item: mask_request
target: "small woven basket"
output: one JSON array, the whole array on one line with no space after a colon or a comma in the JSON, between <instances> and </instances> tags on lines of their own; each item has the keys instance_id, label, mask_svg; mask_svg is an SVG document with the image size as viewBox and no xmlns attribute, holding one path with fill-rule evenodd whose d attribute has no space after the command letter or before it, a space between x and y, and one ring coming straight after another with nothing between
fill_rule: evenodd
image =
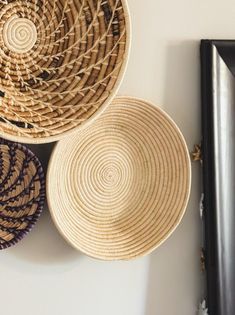
<instances>
[{"instance_id":1,"label":"small woven basket","mask_svg":"<svg viewBox=\"0 0 235 315\"><path fill-rule=\"evenodd\" d=\"M90 256L100 259L109 260L115 260L130 259L150 253L167 239L174 231L182 219L189 199L191 180L191 170L189 154L184 138L175 123L160 109L145 101L136 98L117 98L99 118L89 127L73 135L68 139L60 141L55 148L49 166L47 178L47 197L50 211L57 227L67 241L76 248Z\"/></svg>"},{"instance_id":2,"label":"small woven basket","mask_svg":"<svg viewBox=\"0 0 235 315\"><path fill-rule=\"evenodd\" d=\"M97 116L109 104L116 93L124 74L129 51L129 17L126 0L21 0L13 1L0 1L0 133L3 138L15 141L29 143L44 143L58 140Z\"/></svg>"},{"instance_id":3,"label":"small woven basket","mask_svg":"<svg viewBox=\"0 0 235 315\"><path fill-rule=\"evenodd\" d=\"M17 143L10 142L0 139L0 249L4 249L13 245L23 238L32 228L40 215L43 208L45 197L45 183L43 171L40 163L33 153L24 146Z\"/></svg>"}]
</instances>

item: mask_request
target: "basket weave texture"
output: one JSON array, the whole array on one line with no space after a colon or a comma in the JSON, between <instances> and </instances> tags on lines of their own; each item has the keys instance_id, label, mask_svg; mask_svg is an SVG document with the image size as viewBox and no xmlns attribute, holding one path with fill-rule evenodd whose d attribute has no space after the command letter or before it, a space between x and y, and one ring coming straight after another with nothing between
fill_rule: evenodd
<instances>
[{"instance_id":1,"label":"basket weave texture","mask_svg":"<svg viewBox=\"0 0 235 315\"><path fill-rule=\"evenodd\" d=\"M33 153L24 146L19 144L10 142L0 139L0 249L4 249L13 245L23 238L32 228L40 215L43 208L45 197L45 183L43 171L40 163Z\"/></svg>"},{"instance_id":2,"label":"basket weave texture","mask_svg":"<svg viewBox=\"0 0 235 315\"><path fill-rule=\"evenodd\" d=\"M79 128L89 120L96 117L110 102L116 93L125 70L129 49L129 18L126 0L12 0L0 1L0 133L2 137L10 140L28 143L43 143L58 140L72 131Z\"/></svg>"},{"instance_id":3,"label":"basket weave texture","mask_svg":"<svg viewBox=\"0 0 235 315\"><path fill-rule=\"evenodd\" d=\"M180 222L185 212L189 197L191 182L191 172L190 159L185 141L180 131L173 121L160 109L145 101L126 97L121 97L114 100L105 112L89 127L73 135L68 139L60 141L56 146L50 162L47 180L47 197L50 211L57 227L68 242L76 248L88 255L99 259L110 260L123 260L130 259L150 253L167 239L173 232Z\"/></svg>"}]
</instances>

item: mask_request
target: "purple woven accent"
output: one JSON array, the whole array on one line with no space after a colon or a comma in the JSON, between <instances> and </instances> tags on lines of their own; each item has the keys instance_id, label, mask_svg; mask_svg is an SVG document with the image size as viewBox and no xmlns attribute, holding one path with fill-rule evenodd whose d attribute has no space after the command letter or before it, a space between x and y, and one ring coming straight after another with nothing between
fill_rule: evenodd
<instances>
[{"instance_id":1,"label":"purple woven accent","mask_svg":"<svg viewBox=\"0 0 235 315\"><path fill-rule=\"evenodd\" d=\"M43 170L41 164L36 156L26 147L21 144L8 141L0 138L0 250L5 249L19 242L25 235L29 233L37 221L42 212L45 200L45 179ZM32 163L36 170L35 174L31 173L32 169ZM24 158L19 157L19 152L23 152ZM9 163L6 162L8 159Z\"/></svg>"}]
</instances>

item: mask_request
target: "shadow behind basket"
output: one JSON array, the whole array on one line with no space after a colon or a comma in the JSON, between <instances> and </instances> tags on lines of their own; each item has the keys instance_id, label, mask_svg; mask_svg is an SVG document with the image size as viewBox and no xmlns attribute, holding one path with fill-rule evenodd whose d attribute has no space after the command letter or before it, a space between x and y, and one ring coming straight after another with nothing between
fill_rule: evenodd
<instances>
[{"instance_id":1,"label":"shadow behind basket","mask_svg":"<svg viewBox=\"0 0 235 315\"><path fill-rule=\"evenodd\" d=\"M41 213L43 208L45 197L45 185L44 174L40 163L34 154L28 149L20 144L7 141L0 139L0 249L4 249L13 245L23 238L31 229L33 227Z\"/></svg>"}]
</instances>

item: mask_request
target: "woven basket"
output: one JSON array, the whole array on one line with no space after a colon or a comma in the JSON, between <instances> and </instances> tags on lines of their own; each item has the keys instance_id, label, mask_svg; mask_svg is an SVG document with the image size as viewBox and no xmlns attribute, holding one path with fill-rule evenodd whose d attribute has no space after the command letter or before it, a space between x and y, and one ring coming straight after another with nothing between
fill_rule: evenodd
<instances>
[{"instance_id":1,"label":"woven basket","mask_svg":"<svg viewBox=\"0 0 235 315\"><path fill-rule=\"evenodd\" d=\"M23 238L31 229L36 222L41 213L43 207L45 196L45 184L43 170L38 160L33 153L23 146L19 144L10 142L0 139L0 249L4 249L13 245Z\"/></svg>"},{"instance_id":2,"label":"woven basket","mask_svg":"<svg viewBox=\"0 0 235 315\"><path fill-rule=\"evenodd\" d=\"M66 240L76 248L90 256L100 259L109 260L130 259L150 253L167 239L179 224L185 212L189 197L191 181L191 172L190 159L184 138L175 124L163 111L144 101L138 99L124 98L117 98L99 118L89 127L58 143L53 153L49 166L47 181L47 197L51 213L56 225Z\"/></svg>"},{"instance_id":3,"label":"woven basket","mask_svg":"<svg viewBox=\"0 0 235 315\"><path fill-rule=\"evenodd\" d=\"M0 133L2 137L10 140L28 143L44 143L58 140L97 116L111 101L117 91L124 73L129 51L129 18L126 0L21 0L13 1L0 1Z\"/></svg>"}]
</instances>

